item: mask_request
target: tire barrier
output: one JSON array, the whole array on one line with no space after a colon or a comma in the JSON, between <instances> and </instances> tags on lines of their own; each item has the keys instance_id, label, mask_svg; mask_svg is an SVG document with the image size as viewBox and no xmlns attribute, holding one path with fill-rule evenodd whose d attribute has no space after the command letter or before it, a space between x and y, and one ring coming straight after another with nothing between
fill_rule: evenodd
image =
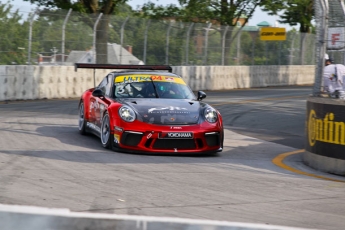
<instances>
[{"instance_id":1,"label":"tire barrier","mask_svg":"<svg viewBox=\"0 0 345 230\"><path fill-rule=\"evenodd\" d=\"M263 230L307 230L307 229L261 224L252 224L232 222L222 221L198 220L178 218L150 217L140 216L121 215L111 214L89 213L72 212L67 209L54 209L37 207L21 206L0 205L0 216L1 230L41 230L45 229L64 230L86 230L90 229L105 230L113 229L120 230L191 230Z\"/></svg>"},{"instance_id":2,"label":"tire barrier","mask_svg":"<svg viewBox=\"0 0 345 230\"><path fill-rule=\"evenodd\" d=\"M305 164L315 169L325 172L345 176L345 101L337 99L313 97L309 97L307 100L306 134L306 147L302 157Z\"/></svg>"},{"instance_id":3,"label":"tire barrier","mask_svg":"<svg viewBox=\"0 0 345 230\"><path fill-rule=\"evenodd\" d=\"M99 84L97 83L112 70L100 69L95 70L91 69L80 69L76 72L74 66L41 66L37 65L25 66L14 66L0 66L0 101L15 100L49 99L74 98L78 97L87 89ZM183 77L187 84L191 87L193 91L204 90L220 90L235 89L257 87L299 85L313 84L314 80L315 66L308 66L173 66L173 72Z\"/></svg>"}]
</instances>

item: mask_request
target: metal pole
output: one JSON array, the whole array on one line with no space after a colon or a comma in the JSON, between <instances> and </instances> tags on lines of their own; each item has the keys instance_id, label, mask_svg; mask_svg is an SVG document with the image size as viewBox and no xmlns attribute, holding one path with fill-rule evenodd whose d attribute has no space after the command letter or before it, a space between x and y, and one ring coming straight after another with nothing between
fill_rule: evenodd
<instances>
[{"instance_id":1,"label":"metal pole","mask_svg":"<svg viewBox=\"0 0 345 230\"><path fill-rule=\"evenodd\" d=\"M228 24L225 28L225 30L223 34L222 41L222 64L224 67L225 63L225 50L226 46L225 48L226 41L225 43L226 35L229 27Z\"/></svg>"},{"instance_id":2,"label":"metal pole","mask_svg":"<svg viewBox=\"0 0 345 230\"><path fill-rule=\"evenodd\" d=\"M265 65L267 65L268 56L267 58L268 55L268 52L267 41L265 41Z\"/></svg>"},{"instance_id":3,"label":"metal pole","mask_svg":"<svg viewBox=\"0 0 345 230\"><path fill-rule=\"evenodd\" d=\"M212 25L212 23L209 23L206 29L205 36L205 41L204 56L204 65L206 65L207 60L207 56L208 40L208 35L210 28Z\"/></svg>"},{"instance_id":4,"label":"metal pole","mask_svg":"<svg viewBox=\"0 0 345 230\"><path fill-rule=\"evenodd\" d=\"M279 41L279 51L278 56L279 54L278 61L278 65L282 64L281 63L281 53L282 41Z\"/></svg>"},{"instance_id":5,"label":"metal pole","mask_svg":"<svg viewBox=\"0 0 345 230\"><path fill-rule=\"evenodd\" d=\"M189 27L187 32L186 43L186 52L185 56L186 60L185 63L186 61L186 65L188 65L189 59L189 46L190 34L191 30L194 25L194 23L192 22Z\"/></svg>"},{"instance_id":6,"label":"metal pole","mask_svg":"<svg viewBox=\"0 0 345 230\"><path fill-rule=\"evenodd\" d=\"M68 19L72 11L72 9L69 9L69 10L64 21L62 29L62 44L61 48L62 58L62 63L64 63L65 59L65 30Z\"/></svg>"},{"instance_id":7,"label":"metal pole","mask_svg":"<svg viewBox=\"0 0 345 230\"><path fill-rule=\"evenodd\" d=\"M241 39L241 31L240 31L237 38L237 56L236 54L237 58L237 65L240 65L240 53Z\"/></svg>"},{"instance_id":8,"label":"metal pole","mask_svg":"<svg viewBox=\"0 0 345 230\"><path fill-rule=\"evenodd\" d=\"M320 17L315 17L320 21L315 24L318 25L316 36L317 37L316 48L317 61L316 66L315 77L315 81L313 89L313 96L319 96L319 95L321 91L322 80L324 65L324 55L326 51L326 45L325 41L327 40L328 24L328 15L329 11L328 2L327 0L318 0L320 1L315 1L314 4L320 3L319 4L321 10L316 10L316 15ZM317 9L317 6L314 7Z\"/></svg>"},{"instance_id":9,"label":"metal pole","mask_svg":"<svg viewBox=\"0 0 345 230\"><path fill-rule=\"evenodd\" d=\"M32 36L32 29L34 18L34 17L36 14L37 12L38 14L39 9L37 8L34 12L30 19L29 26L29 34L28 49L28 65L31 65L31 52Z\"/></svg>"},{"instance_id":10,"label":"metal pole","mask_svg":"<svg viewBox=\"0 0 345 230\"><path fill-rule=\"evenodd\" d=\"M255 48L256 42L256 38L257 37L253 38L252 47L252 65L256 64L255 63Z\"/></svg>"},{"instance_id":11,"label":"metal pole","mask_svg":"<svg viewBox=\"0 0 345 230\"><path fill-rule=\"evenodd\" d=\"M151 20L149 19L146 26L144 37L144 46L143 61L145 65L146 63L147 47L148 29L151 22Z\"/></svg>"},{"instance_id":12,"label":"metal pole","mask_svg":"<svg viewBox=\"0 0 345 230\"><path fill-rule=\"evenodd\" d=\"M127 16L121 27L121 40L120 55L120 63L118 64L122 64L122 53L123 45L124 33L124 29L125 25L127 22L129 18L129 16Z\"/></svg>"},{"instance_id":13,"label":"metal pole","mask_svg":"<svg viewBox=\"0 0 345 230\"><path fill-rule=\"evenodd\" d=\"M166 65L169 65L169 40L170 32L172 24L172 22L170 21L166 36Z\"/></svg>"},{"instance_id":14,"label":"metal pole","mask_svg":"<svg viewBox=\"0 0 345 230\"><path fill-rule=\"evenodd\" d=\"M297 35L297 34L294 33L294 34L292 38L291 46L290 50L289 65L293 65L293 57L294 47L293 49L294 45L294 42Z\"/></svg>"},{"instance_id":15,"label":"metal pole","mask_svg":"<svg viewBox=\"0 0 345 230\"><path fill-rule=\"evenodd\" d=\"M344 15L345 17L345 6L344 1L339 1L340 5ZM341 56L342 60L341 63L345 63L345 53L343 50L342 54L343 52L342 58Z\"/></svg>"},{"instance_id":16,"label":"metal pole","mask_svg":"<svg viewBox=\"0 0 345 230\"><path fill-rule=\"evenodd\" d=\"M94 63L96 63L96 34L97 26L101 17L102 17L103 13L100 13L94 25L93 30L93 51Z\"/></svg>"}]
</instances>

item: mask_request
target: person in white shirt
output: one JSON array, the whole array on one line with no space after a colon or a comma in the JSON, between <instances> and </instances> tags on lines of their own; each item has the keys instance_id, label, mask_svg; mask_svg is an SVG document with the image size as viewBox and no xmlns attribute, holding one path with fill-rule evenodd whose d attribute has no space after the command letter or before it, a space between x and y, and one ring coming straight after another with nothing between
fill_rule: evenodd
<instances>
[{"instance_id":1,"label":"person in white shirt","mask_svg":"<svg viewBox=\"0 0 345 230\"><path fill-rule=\"evenodd\" d=\"M345 71L345 66L341 64L333 64L333 60L326 54L325 55L325 66L323 74L324 84L324 90L328 93L331 98L336 98L345 99L344 83Z\"/></svg>"}]
</instances>

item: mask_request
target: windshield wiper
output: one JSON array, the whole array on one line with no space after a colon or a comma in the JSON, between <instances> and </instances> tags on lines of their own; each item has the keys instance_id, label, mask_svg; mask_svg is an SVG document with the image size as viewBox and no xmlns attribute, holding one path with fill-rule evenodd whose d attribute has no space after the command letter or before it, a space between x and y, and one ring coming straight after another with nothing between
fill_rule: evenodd
<instances>
[{"instance_id":1,"label":"windshield wiper","mask_svg":"<svg viewBox=\"0 0 345 230\"><path fill-rule=\"evenodd\" d=\"M150 77L151 82L152 82L155 93L156 98L158 98L158 93L155 85L153 79L152 81L152 77Z\"/></svg>"}]
</instances>

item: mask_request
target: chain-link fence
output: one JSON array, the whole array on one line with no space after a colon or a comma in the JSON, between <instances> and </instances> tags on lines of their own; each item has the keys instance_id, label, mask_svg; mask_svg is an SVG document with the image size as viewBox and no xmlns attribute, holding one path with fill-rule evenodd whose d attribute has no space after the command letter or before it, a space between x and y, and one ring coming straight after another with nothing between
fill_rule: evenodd
<instances>
[{"instance_id":1,"label":"chain-link fence","mask_svg":"<svg viewBox=\"0 0 345 230\"><path fill-rule=\"evenodd\" d=\"M325 64L325 54L328 54L329 57L333 59L335 64L345 64L345 11L344 0L314 0L315 15L316 29L316 34L317 42L315 43L316 57L316 69L315 82L313 92L313 96L319 96L323 91L323 72Z\"/></svg>"},{"instance_id":2,"label":"chain-link fence","mask_svg":"<svg viewBox=\"0 0 345 230\"><path fill-rule=\"evenodd\" d=\"M17 23L0 20L0 31L7 36L0 37L0 64L22 64L71 65L76 62L86 62L93 63L97 62L119 64L166 64L178 66L184 65L315 65L315 34L303 34L293 30L287 31L287 39L283 41L260 41L260 27L255 26L235 27L221 26L217 24L206 23L178 22L172 19L160 20L145 19L131 16L115 15L91 15L83 14L72 11L58 10L53 12L36 10L21 19ZM20 11L16 12L21 15Z\"/></svg>"},{"instance_id":3,"label":"chain-link fence","mask_svg":"<svg viewBox=\"0 0 345 230\"><path fill-rule=\"evenodd\" d=\"M344 39L345 17L344 0L330 0L328 2L328 6L325 10L329 11L325 13L328 15L327 21L328 25L328 32L326 37L327 41L325 42L327 51L326 51L337 63L341 64L345 64L345 46Z\"/></svg>"}]
</instances>

